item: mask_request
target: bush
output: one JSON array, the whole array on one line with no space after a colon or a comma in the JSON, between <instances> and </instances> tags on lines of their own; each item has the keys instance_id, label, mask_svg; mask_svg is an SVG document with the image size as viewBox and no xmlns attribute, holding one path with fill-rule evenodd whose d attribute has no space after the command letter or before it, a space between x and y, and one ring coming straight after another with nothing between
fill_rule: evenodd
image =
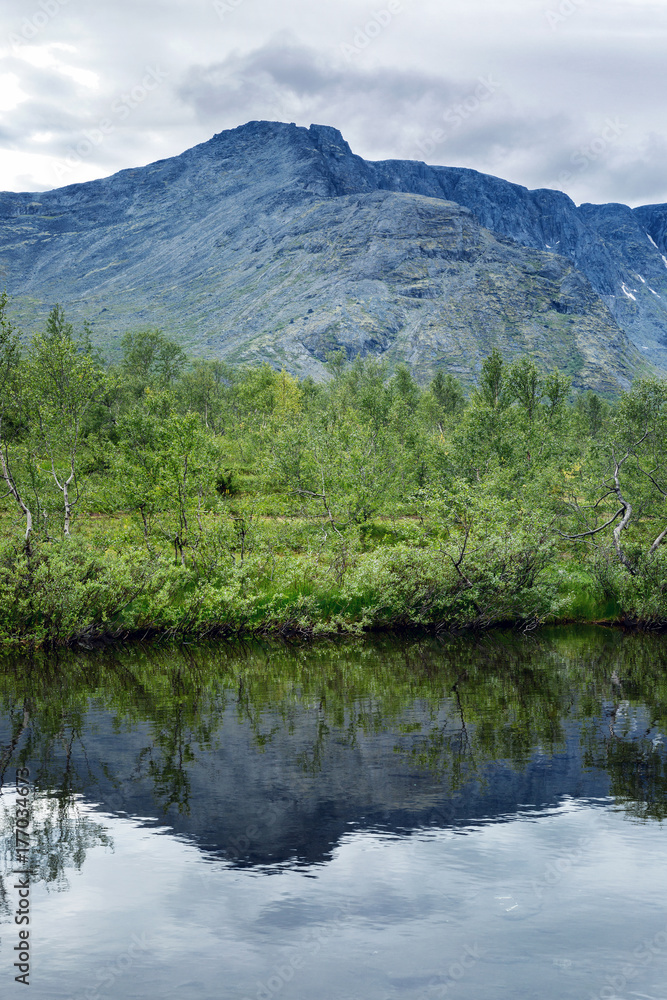
<instances>
[{"instance_id":1,"label":"bush","mask_svg":"<svg viewBox=\"0 0 667 1000\"><path fill-rule=\"evenodd\" d=\"M6 643L29 639L33 643L66 641L88 634L97 634L112 630L115 621L126 605L149 586L154 585L155 565L142 550L127 549L119 554L95 550L86 542L76 538L50 544L40 543L29 557L21 546L7 545L0 554L0 639Z\"/></svg>"},{"instance_id":2,"label":"bush","mask_svg":"<svg viewBox=\"0 0 667 1000\"><path fill-rule=\"evenodd\" d=\"M453 628L468 627L488 627L494 624L524 622L543 619L557 610L556 585L540 582L539 577L549 561L550 547L541 540L531 540L522 533L508 533L487 538L462 564L458 573L451 555L440 549L415 549L402 545L379 549L368 555L362 555L343 588L343 596L350 601L362 602L365 623L373 627L390 626L427 625Z\"/></svg>"},{"instance_id":3,"label":"bush","mask_svg":"<svg viewBox=\"0 0 667 1000\"><path fill-rule=\"evenodd\" d=\"M667 623L667 552L659 549L650 559L644 557L637 562L635 576L630 575L626 570L619 566L616 571L618 599L623 617L626 621L645 627L664 627Z\"/></svg>"}]
</instances>

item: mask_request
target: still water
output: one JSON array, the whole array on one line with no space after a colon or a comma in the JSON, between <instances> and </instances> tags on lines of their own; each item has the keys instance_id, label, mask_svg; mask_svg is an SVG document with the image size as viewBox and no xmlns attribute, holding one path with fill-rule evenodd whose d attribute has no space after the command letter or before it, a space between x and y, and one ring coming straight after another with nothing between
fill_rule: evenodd
<instances>
[{"instance_id":1,"label":"still water","mask_svg":"<svg viewBox=\"0 0 667 1000\"><path fill-rule=\"evenodd\" d=\"M568 628L527 637L508 635L471 639L382 640L298 646L267 644L115 649L0 661L0 822L3 849L0 888L0 997L23 996L25 966L33 1000L105 1000L165 998L188 1000L359 1000L667 998L667 668L667 638Z\"/></svg>"}]
</instances>

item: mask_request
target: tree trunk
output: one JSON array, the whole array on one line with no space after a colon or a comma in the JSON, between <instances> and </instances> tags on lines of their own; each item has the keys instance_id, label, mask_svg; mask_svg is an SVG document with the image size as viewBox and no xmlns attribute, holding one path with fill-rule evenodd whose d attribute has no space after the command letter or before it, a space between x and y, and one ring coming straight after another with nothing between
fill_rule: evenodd
<instances>
[{"instance_id":1,"label":"tree trunk","mask_svg":"<svg viewBox=\"0 0 667 1000\"><path fill-rule=\"evenodd\" d=\"M635 569L629 561L622 549L621 542L621 533L628 525L632 516L632 507L628 501L622 496L620 481L620 467L627 457L627 453L621 463L615 461L614 481L615 485L613 489L617 496L623 510L623 515L622 519L613 532L614 545L619 559L621 563L632 576L636 575Z\"/></svg>"},{"instance_id":2,"label":"tree trunk","mask_svg":"<svg viewBox=\"0 0 667 1000\"><path fill-rule=\"evenodd\" d=\"M70 537L71 511L71 505L69 501L68 487L69 479L63 485L64 513L64 523L63 528L65 537Z\"/></svg>"},{"instance_id":3,"label":"tree trunk","mask_svg":"<svg viewBox=\"0 0 667 1000\"><path fill-rule=\"evenodd\" d=\"M2 469L2 473L10 493L14 498L26 519L25 544L26 553L30 554L31 550L31 545L30 541L33 528L33 520L31 512L19 493L12 475L2 446L0 444L0 465Z\"/></svg>"}]
</instances>

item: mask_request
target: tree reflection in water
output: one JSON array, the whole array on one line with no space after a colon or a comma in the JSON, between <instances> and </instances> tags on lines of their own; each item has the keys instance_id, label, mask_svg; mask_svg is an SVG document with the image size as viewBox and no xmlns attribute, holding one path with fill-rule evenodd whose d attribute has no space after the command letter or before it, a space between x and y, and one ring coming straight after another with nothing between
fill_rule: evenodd
<instances>
[{"instance_id":1,"label":"tree reflection in water","mask_svg":"<svg viewBox=\"0 0 667 1000\"><path fill-rule=\"evenodd\" d=\"M105 827L91 816L76 789L80 783L73 761L73 748L76 743L81 744L81 718L69 719L66 711L36 711L29 697L6 707L5 724L10 734L8 742L0 745L0 828L2 863L0 874L0 919L10 919L10 905L5 881L14 871L27 869L17 858L16 791L14 783L17 769L24 767L35 758L49 760L53 746L58 742L63 748L63 766L48 773L47 784L42 784L31 794L28 863L31 885L41 881L50 889L60 891L68 888L67 869L81 870L89 849L101 846L112 849L113 845ZM43 779L47 774L42 767L39 771Z\"/></svg>"},{"instance_id":2,"label":"tree reflection in water","mask_svg":"<svg viewBox=\"0 0 667 1000\"><path fill-rule=\"evenodd\" d=\"M43 655L0 663L0 767L5 793L11 786L16 767L29 766L37 792L33 825L35 876L57 888L65 884L67 868L80 868L92 846L112 846L104 828L81 805L83 793L90 802L102 780L106 783L104 807L123 812L129 788L149 783L156 820L191 813L193 775L215 754L225 753L225 718L249 727L255 752L262 754L281 740L280 753L293 752L292 766L314 781L332 754L362 754L367 738L388 738L395 765L408 774L428 773L452 797L469 783L488 784L498 763L520 772L537 752L548 759L564 753L573 724L577 723L583 766L607 772L612 795L629 816L642 822L667 816L667 778L663 735L667 726L667 638L584 628L546 632L529 638L501 633L483 638L365 639L359 642L303 644L215 644L176 648L135 646L122 649ZM132 733L132 763L123 778L114 748L97 742L94 767L85 746L98 712L111 713L119 745ZM11 864L11 797L4 797L3 825L6 868ZM291 743L283 738L298 732L300 738ZM0 907L7 905L0 885Z\"/></svg>"}]
</instances>

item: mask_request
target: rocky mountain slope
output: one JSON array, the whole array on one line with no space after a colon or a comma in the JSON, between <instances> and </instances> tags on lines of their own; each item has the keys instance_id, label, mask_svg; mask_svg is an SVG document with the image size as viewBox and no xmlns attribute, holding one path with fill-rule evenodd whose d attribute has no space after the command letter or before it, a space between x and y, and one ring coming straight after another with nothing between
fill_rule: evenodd
<instances>
[{"instance_id":1,"label":"rocky mountain slope","mask_svg":"<svg viewBox=\"0 0 667 1000\"><path fill-rule=\"evenodd\" d=\"M0 278L26 331L34 328L57 300L71 318L92 320L97 338L112 353L125 329L157 326L181 341L193 355L270 363L320 378L327 352L342 346L348 354L376 352L393 364L404 359L422 379L441 365L471 381L483 358L495 344L508 356L531 352L546 368L556 364L574 375L575 384L613 393L647 363L667 368L667 206L577 206L559 191L533 191L466 169L428 166L415 161L368 162L353 154L338 131L325 126L298 127L274 122L255 122L223 133L179 156L100 180L39 194L0 194Z\"/></svg>"}]
</instances>

